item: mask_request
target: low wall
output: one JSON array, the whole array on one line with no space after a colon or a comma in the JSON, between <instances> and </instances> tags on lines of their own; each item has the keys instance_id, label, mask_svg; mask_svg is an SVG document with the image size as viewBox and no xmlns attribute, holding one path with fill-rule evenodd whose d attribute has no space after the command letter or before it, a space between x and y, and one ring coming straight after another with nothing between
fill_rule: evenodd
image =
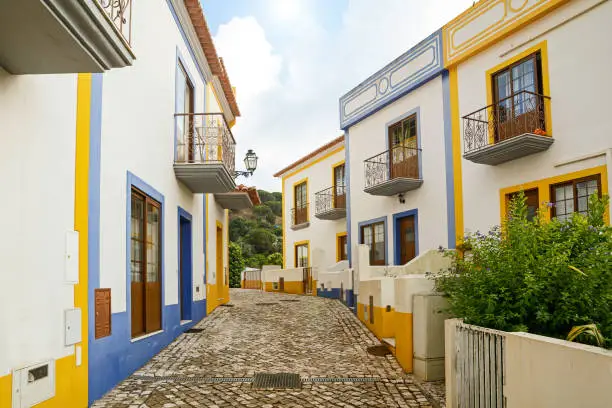
<instances>
[{"instance_id":1,"label":"low wall","mask_svg":"<svg viewBox=\"0 0 612 408\"><path fill-rule=\"evenodd\" d=\"M507 408L537 407L542 408L573 408L578 407L601 408L612 406L612 352L604 349L526 333L513 333L501 332L504 336L504 384L502 388ZM461 397L457 381L457 328L461 320L451 319L445 321L446 379L446 404L448 408L458 408ZM468 347L474 347L468 343Z\"/></svg>"},{"instance_id":2,"label":"low wall","mask_svg":"<svg viewBox=\"0 0 612 408\"><path fill-rule=\"evenodd\" d=\"M262 280L264 283L264 290L270 292L281 292L295 294L304 294L303 279L303 268L293 268L291 269L271 269L262 271ZM284 278L284 290L281 291L280 282L280 278Z\"/></svg>"},{"instance_id":3,"label":"low wall","mask_svg":"<svg viewBox=\"0 0 612 408\"><path fill-rule=\"evenodd\" d=\"M413 372L413 338L417 328L413 326L413 306L414 296L418 293L428 292L432 290L433 286L433 282L423 275L404 275L393 279L394 285L394 307L396 354L398 361L404 370L409 373ZM420 329L424 329L425 323Z\"/></svg>"},{"instance_id":4,"label":"low wall","mask_svg":"<svg viewBox=\"0 0 612 408\"><path fill-rule=\"evenodd\" d=\"M391 338L395 336L395 326L394 322L395 310L393 306L395 302L394 278L379 278L359 282L359 291L357 299L357 316L379 339L386 338ZM370 296L372 299L372 305L370 305Z\"/></svg>"}]
</instances>

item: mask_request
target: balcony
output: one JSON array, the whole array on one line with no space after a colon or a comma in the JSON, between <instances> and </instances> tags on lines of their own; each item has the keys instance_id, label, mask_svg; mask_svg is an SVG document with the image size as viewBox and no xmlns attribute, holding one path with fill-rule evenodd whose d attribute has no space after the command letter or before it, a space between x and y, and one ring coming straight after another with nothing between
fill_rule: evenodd
<instances>
[{"instance_id":1,"label":"balcony","mask_svg":"<svg viewBox=\"0 0 612 408\"><path fill-rule=\"evenodd\" d=\"M372 195L385 196L390 196L402 193L419 188L423 182L420 176L420 171L421 149L414 147L396 146L391 149L370 158L364 161L365 167L365 186L364 191Z\"/></svg>"},{"instance_id":2,"label":"balcony","mask_svg":"<svg viewBox=\"0 0 612 408\"><path fill-rule=\"evenodd\" d=\"M252 202L248 192L240 191L232 191L234 192L220 193L214 194L215 201L219 204L222 208L232 210L241 210L248 209L253 207L253 202Z\"/></svg>"},{"instance_id":3,"label":"balcony","mask_svg":"<svg viewBox=\"0 0 612 408\"><path fill-rule=\"evenodd\" d=\"M305 228L310 225L309 220L309 213L308 208L310 204L306 203L295 207L291 209L291 230L297 230Z\"/></svg>"},{"instance_id":4,"label":"balcony","mask_svg":"<svg viewBox=\"0 0 612 408\"><path fill-rule=\"evenodd\" d=\"M547 150L552 144L554 140L547 130L546 117L550 109L550 97L526 91L522 91L518 93L463 117L464 131L464 158L475 163L495 165Z\"/></svg>"},{"instance_id":5,"label":"balcony","mask_svg":"<svg viewBox=\"0 0 612 408\"><path fill-rule=\"evenodd\" d=\"M232 192L236 187L234 179L235 165L235 141L222 113L204 113L188 114L175 114L176 144L175 152L174 169L176 177L194 193L225 193Z\"/></svg>"},{"instance_id":6,"label":"balcony","mask_svg":"<svg viewBox=\"0 0 612 408\"><path fill-rule=\"evenodd\" d=\"M130 47L131 35L131 0L91 0L87 1L43 0L2 0L0 4L0 66L11 74L41 74L91 72L103 72L108 69L130 66L135 57Z\"/></svg>"},{"instance_id":7,"label":"balcony","mask_svg":"<svg viewBox=\"0 0 612 408\"><path fill-rule=\"evenodd\" d=\"M346 218L346 195L345 186L334 186L315 193L315 217L322 220L336 220Z\"/></svg>"}]
</instances>

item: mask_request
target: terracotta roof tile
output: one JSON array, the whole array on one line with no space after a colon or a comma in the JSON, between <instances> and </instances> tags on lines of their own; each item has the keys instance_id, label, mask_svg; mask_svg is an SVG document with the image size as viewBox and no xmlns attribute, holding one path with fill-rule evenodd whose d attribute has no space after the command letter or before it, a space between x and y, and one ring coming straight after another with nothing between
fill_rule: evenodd
<instances>
[{"instance_id":1,"label":"terracotta roof tile","mask_svg":"<svg viewBox=\"0 0 612 408\"><path fill-rule=\"evenodd\" d=\"M219 78L224 94L235 117L240 116L240 112L238 106L230 81L222 61L217 54L216 49L199 0L183 0L188 11L192 24L194 27L212 73Z\"/></svg>"},{"instance_id":2,"label":"terracotta roof tile","mask_svg":"<svg viewBox=\"0 0 612 408\"><path fill-rule=\"evenodd\" d=\"M236 187L236 191L241 192L247 192L254 206L261 205L261 201L257 190L256 187L248 187L242 184L241 184Z\"/></svg>"},{"instance_id":3,"label":"terracotta roof tile","mask_svg":"<svg viewBox=\"0 0 612 408\"><path fill-rule=\"evenodd\" d=\"M312 152L274 174L274 177L278 177L314 157L337 144L344 142L344 135L342 135L337 138L326 144L313 151Z\"/></svg>"}]
</instances>

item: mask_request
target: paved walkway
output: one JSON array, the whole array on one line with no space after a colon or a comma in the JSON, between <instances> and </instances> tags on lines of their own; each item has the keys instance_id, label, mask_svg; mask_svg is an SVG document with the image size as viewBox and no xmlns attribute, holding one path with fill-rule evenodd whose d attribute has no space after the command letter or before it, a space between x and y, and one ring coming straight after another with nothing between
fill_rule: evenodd
<instances>
[{"instance_id":1,"label":"paved walkway","mask_svg":"<svg viewBox=\"0 0 612 408\"><path fill-rule=\"evenodd\" d=\"M220 307L196 326L201 332L183 334L145 366L94 405L98 408L122 407L137 408L196 407L400 407L433 407L413 378L405 374L392 356L378 357L368 354L365 348L379 343L345 306L335 300L303 296L265 293L253 290L231 289L231 307ZM297 373L303 378L302 389L276 390L253 389L250 381L256 373ZM351 378L360 377L369 382L329 380L333 378Z\"/></svg>"}]
</instances>

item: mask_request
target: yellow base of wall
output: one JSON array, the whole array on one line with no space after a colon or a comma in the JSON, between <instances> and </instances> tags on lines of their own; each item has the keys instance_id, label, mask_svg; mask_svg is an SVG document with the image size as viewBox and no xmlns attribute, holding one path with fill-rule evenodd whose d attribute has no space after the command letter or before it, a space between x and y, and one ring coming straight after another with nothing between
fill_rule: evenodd
<instances>
[{"instance_id":1,"label":"yellow base of wall","mask_svg":"<svg viewBox=\"0 0 612 408\"><path fill-rule=\"evenodd\" d=\"M364 313L364 305L358 302L357 307L357 316L376 337L380 339L385 338L395 337L395 312L392 307L389 312L384 308L375 306L371 312L374 316L374 324L370 323L370 319L365 320Z\"/></svg>"},{"instance_id":2,"label":"yellow base of wall","mask_svg":"<svg viewBox=\"0 0 612 408\"><path fill-rule=\"evenodd\" d=\"M209 314L216 309L219 305L228 303L230 301L229 290L229 286L224 286L221 288L216 284L207 284L206 287L207 295L206 302L207 314ZM222 298L222 300L218 299Z\"/></svg>"},{"instance_id":3,"label":"yellow base of wall","mask_svg":"<svg viewBox=\"0 0 612 408\"><path fill-rule=\"evenodd\" d=\"M264 290L267 292L273 292L293 294L304 294L303 281L284 281L284 291L281 292L278 288L275 291L273 282L265 282L265 286Z\"/></svg>"},{"instance_id":4,"label":"yellow base of wall","mask_svg":"<svg viewBox=\"0 0 612 408\"><path fill-rule=\"evenodd\" d=\"M241 281L241 288L257 289L261 289L261 281L255 280L247 280L245 281Z\"/></svg>"},{"instance_id":5,"label":"yellow base of wall","mask_svg":"<svg viewBox=\"0 0 612 408\"><path fill-rule=\"evenodd\" d=\"M412 313L407 313L395 312L395 332L396 358L406 373L413 373L413 322Z\"/></svg>"},{"instance_id":6,"label":"yellow base of wall","mask_svg":"<svg viewBox=\"0 0 612 408\"><path fill-rule=\"evenodd\" d=\"M312 280L311 283L311 292L313 296L317 296L317 280Z\"/></svg>"},{"instance_id":7,"label":"yellow base of wall","mask_svg":"<svg viewBox=\"0 0 612 408\"><path fill-rule=\"evenodd\" d=\"M55 397L36 405L37 408L86 408L88 404L87 388L81 386L81 378L87 378L87 374L83 365L76 367L75 362L75 356L73 355L56 360L56 382ZM0 378L0 408L12 408L12 375L8 375Z\"/></svg>"}]
</instances>

